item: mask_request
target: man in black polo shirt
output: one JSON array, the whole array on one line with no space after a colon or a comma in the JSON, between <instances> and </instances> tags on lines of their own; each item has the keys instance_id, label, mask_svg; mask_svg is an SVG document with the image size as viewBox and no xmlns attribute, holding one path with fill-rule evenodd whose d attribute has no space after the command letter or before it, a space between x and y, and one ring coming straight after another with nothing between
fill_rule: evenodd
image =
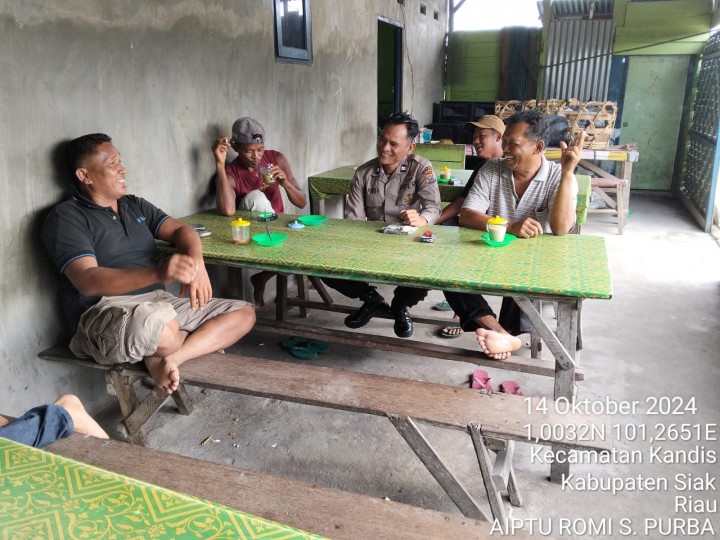
<instances>
[{"instance_id":1,"label":"man in black polo shirt","mask_svg":"<svg viewBox=\"0 0 720 540\"><path fill-rule=\"evenodd\" d=\"M42 230L43 242L60 271L64 313L75 334L69 347L78 357L90 357L102 364L144 361L156 384L169 394L176 390L180 381L179 366L186 360L223 349L233 344L251 329L255 321L253 306L239 300L213 299L211 286L204 264L201 241L196 231L141 198L127 194L125 179L126 172L119 153L106 134L89 134L74 140L68 146L68 162L79 185L71 198L57 205L47 217ZM155 239L167 241L177 247L177 252L167 261L155 262ZM180 298L164 291L164 284L178 280L182 285Z\"/></svg>"}]
</instances>

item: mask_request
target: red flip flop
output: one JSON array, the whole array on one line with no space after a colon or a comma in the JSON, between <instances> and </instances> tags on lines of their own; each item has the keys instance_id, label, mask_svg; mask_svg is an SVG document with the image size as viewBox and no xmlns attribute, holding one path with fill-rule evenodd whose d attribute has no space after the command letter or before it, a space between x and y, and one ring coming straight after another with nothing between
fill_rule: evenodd
<instances>
[{"instance_id":1,"label":"red flip flop","mask_svg":"<svg viewBox=\"0 0 720 540\"><path fill-rule=\"evenodd\" d=\"M477 369L472 373L471 378L471 388L474 389L483 391L490 394L494 393L494 390L492 386L491 379L489 375L485 370Z\"/></svg>"},{"instance_id":2,"label":"red flip flop","mask_svg":"<svg viewBox=\"0 0 720 540\"><path fill-rule=\"evenodd\" d=\"M510 380L506 381L503 381L499 387L500 392L514 395L523 396L523 392L521 387L517 382Z\"/></svg>"}]
</instances>

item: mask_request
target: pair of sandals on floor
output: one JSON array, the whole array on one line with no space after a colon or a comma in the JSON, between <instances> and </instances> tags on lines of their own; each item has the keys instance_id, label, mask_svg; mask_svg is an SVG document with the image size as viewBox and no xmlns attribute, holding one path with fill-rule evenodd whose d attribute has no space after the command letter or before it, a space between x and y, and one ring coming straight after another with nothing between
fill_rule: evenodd
<instances>
[{"instance_id":1,"label":"pair of sandals on floor","mask_svg":"<svg viewBox=\"0 0 720 540\"><path fill-rule=\"evenodd\" d=\"M492 383L492 379L486 371L481 369L476 369L471 376L471 388L479 391L482 393L491 394L495 393ZM523 391L519 384L516 381L509 380L499 383L499 392L519 396L523 396Z\"/></svg>"}]
</instances>

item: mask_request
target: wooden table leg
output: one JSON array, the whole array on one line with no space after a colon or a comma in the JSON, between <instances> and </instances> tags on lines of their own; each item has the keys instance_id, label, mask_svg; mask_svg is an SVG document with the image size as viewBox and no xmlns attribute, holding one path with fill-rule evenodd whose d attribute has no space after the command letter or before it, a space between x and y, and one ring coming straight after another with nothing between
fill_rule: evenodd
<instances>
[{"instance_id":1,"label":"wooden table leg","mask_svg":"<svg viewBox=\"0 0 720 540\"><path fill-rule=\"evenodd\" d=\"M311 196L311 213L316 214L324 215L325 207L325 199L317 199Z\"/></svg>"},{"instance_id":2,"label":"wooden table leg","mask_svg":"<svg viewBox=\"0 0 720 540\"><path fill-rule=\"evenodd\" d=\"M297 274L295 275L297 287L298 298L305 301L308 300L307 287L306 288L305 276L301 274ZM307 318L307 306L301 305L299 309L301 318Z\"/></svg>"},{"instance_id":3,"label":"wooden table leg","mask_svg":"<svg viewBox=\"0 0 720 540\"><path fill-rule=\"evenodd\" d=\"M287 321L287 317L288 305L287 301L288 287L288 274L277 273L276 298L276 320L281 321Z\"/></svg>"},{"instance_id":4,"label":"wooden table leg","mask_svg":"<svg viewBox=\"0 0 720 540\"><path fill-rule=\"evenodd\" d=\"M624 192L623 206L626 213L629 212L629 203L631 184L632 171L633 167L633 163L629 161L622 161L620 167L620 173L619 177L626 181L624 188L625 194ZM627 213L625 217L627 217Z\"/></svg>"},{"instance_id":5,"label":"wooden table leg","mask_svg":"<svg viewBox=\"0 0 720 540\"><path fill-rule=\"evenodd\" d=\"M578 299L570 302L558 302L557 319L557 337L567 352L574 360L576 355L577 331L577 319ZM562 398L572 403L575 398L575 365L566 370L556 362L556 368L554 390L554 400ZM551 465L550 481L556 483L562 483L564 477L570 473L570 465L566 462L567 451L553 445L554 454L560 459Z\"/></svg>"}]
</instances>

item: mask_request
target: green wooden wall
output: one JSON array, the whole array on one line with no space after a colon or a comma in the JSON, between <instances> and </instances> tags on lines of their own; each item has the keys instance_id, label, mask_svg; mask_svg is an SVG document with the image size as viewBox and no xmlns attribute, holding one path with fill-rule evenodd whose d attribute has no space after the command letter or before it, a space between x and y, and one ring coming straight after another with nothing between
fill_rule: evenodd
<instances>
[{"instance_id":1,"label":"green wooden wall","mask_svg":"<svg viewBox=\"0 0 720 540\"><path fill-rule=\"evenodd\" d=\"M672 0L648 2L630 2L626 0L615 0L613 15L617 25L614 47L614 54L631 55L647 55L700 54L709 36L708 33L713 15L712 6L710 0Z\"/></svg>"},{"instance_id":2,"label":"green wooden wall","mask_svg":"<svg viewBox=\"0 0 720 540\"><path fill-rule=\"evenodd\" d=\"M495 31L454 32L451 36L449 45L446 86L446 101L495 101L499 95L500 75L500 30Z\"/></svg>"}]
</instances>

